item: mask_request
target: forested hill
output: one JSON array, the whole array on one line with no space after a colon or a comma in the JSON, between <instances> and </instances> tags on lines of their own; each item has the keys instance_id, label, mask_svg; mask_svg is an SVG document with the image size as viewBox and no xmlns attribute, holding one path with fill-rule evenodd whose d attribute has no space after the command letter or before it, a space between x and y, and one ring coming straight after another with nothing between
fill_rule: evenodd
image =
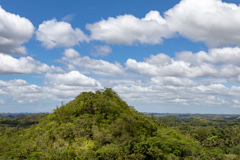
<instances>
[{"instance_id":1,"label":"forested hill","mask_svg":"<svg viewBox=\"0 0 240 160\"><path fill-rule=\"evenodd\" d=\"M108 88L103 91L97 91L96 93L88 92L82 93L73 100L64 106L56 108L54 112L49 114L43 118L40 122L27 129L8 128L1 132L0 145L0 159L71 159L160 159L177 159L180 157L199 159L208 158L199 142L187 135L181 134L178 130L161 127L155 119L138 112L129 106L111 89Z\"/></svg>"},{"instance_id":2,"label":"forested hill","mask_svg":"<svg viewBox=\"0 0 240 160\"><path fill-rule=\"evenodd\" d=\"M47 112L41 113L35 113L23 112L21 113L0 113L0 117L2 117L11 119L15 118L28 116L31 115L45 114L49 114Z\"/></svg>"},{"instance_id":3,"label":"forested hill","mask_svg":"<svg viewBox=\"0 0 240 160\"><path fill-rule=\"evenodd\" d=\"M137 160L146 159L144 160L164 159L168 160L199 159L207 160L212 159L240 159L239 149L240 147L240 128L238 119L227 123L217 117L215 117L212 121L201 118L191 118L183 121L175 117L160 117L157 119L138 112L134 108L130 107L112 89L108 88L97 92L86 92L82 93L73 100L67 104L55 109L53 113L33 115L11 119L0 117L1 124L0 125L0 159L36 159L69 160L74 159L85 160L97 159L101 160L116 159Z\"/></svg>"}]
</instances>

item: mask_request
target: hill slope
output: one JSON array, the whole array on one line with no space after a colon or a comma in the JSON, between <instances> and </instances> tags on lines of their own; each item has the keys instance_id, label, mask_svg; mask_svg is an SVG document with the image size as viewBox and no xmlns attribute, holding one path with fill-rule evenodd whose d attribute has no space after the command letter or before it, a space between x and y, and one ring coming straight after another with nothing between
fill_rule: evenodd
<instances>
[{"instance_id":1,"label":"hill slope","mask_svg":"<svg viewBox=\"0 0 240 160\"><path fill-rule=\"evenodd\" d=\"M68 159L180 159L208 159L199 143L188 135L181 134L178 130L161 127L154 118L150 117L138 112L129 106L111 89L108 88L103 91L96 91L96 93L88 92L82 93L72 101L65 105L55 109L53 113L47 115L39 123L28 129L13 130L12 128L7 128L0 140L0 158L5 159Z\"/></svg>"}]
</instances>

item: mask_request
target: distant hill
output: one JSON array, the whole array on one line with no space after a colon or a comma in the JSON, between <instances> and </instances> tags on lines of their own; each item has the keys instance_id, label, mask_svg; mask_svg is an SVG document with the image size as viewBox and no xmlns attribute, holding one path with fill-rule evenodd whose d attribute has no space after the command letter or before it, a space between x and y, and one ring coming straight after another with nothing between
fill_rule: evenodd
<instances>
[{"instance_id":1,"label":"distant hill","mask_svg":"<svg viewBox=\"0 0 240 160\"><path fill-rule=\"evenodd\" d=\"M0 127L23 127L25 128L30 127L34 124L40 123L39 122L40 120L48 114L42 113L38 114L34 114L26 116L13 118L12 119L4 117L0 117Z\"/></svg>"},{"instance_id":2,"label":"distant hill","mask_svg":"<svg viewBox=\"0 0 240 160\"><path fill-rule=\"evenodd\" d=\"M194 117L199 117L210 120L215 119L213 118L217 116L220 117L224 120L233 120L238 118L239 116L240 118L240 114L201 114L195 113L197 114L185 113L186 114L178 113L149 113L145 112L144 114L151 116L152 115L157 118L160 117L165 117L172 116L176 117L180 119L186 119Z\"/></svg>"},{"instance_id":3,"label":"distant hill","mask_svg":"<svg viewBox=\"0 0 240 160\"><path fill-rule=\"evenodd\" d=\"M12 119L18 117L22 117L30 115L40 114L42 113L31 113L25 112L27 113L0 113L0 117L3 117ZM43 114L47 114L49 113L45 113Z\"/></svg>"}]
</instances>

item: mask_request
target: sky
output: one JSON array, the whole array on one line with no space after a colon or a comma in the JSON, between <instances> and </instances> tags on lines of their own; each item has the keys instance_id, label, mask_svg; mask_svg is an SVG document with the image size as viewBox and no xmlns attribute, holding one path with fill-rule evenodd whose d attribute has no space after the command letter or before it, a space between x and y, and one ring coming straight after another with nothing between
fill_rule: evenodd
<instances>
[{"instance_id":1,"label":"sky","mask_svg":"<svg viewBox=\"0 0 240 160\"><path fill-rule=\"evenodd\" d=\"M45 0L38 1L26 0L0 0L0 112L51 112L62 103L66 104L82 92L95 91L110 87L124 100L131 106L141 112L176 113L204 113L227 114L240 114L240 0L173 0L169 1L155 0L128 0L115 1L105 0L101 1L97 0L79 1L74 0L62 1L53 0L49 1Z\"/></svg>"}]
</instances>

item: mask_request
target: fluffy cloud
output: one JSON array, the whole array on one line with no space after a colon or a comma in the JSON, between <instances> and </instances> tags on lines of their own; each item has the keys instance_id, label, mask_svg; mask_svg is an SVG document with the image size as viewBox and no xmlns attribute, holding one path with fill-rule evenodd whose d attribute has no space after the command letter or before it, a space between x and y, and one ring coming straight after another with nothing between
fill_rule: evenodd
<instances>
[{"instance_id":1,"label":"fluffy cloud","mask_svg":"<svg viewBox=\"0 0 240 160\"><path fill-rule=\"evenodd\" d=\"M49 97L48 93L45 90L45 89L36 85L33 85L29 84L24 80L18 79L14 79L16 80L4 81L0 81L0 94L5 95L11 96L13 99L19 103L32 103L40 100L41 99L45 99Z\"/></svg>"},{"instance_id":2,"label":"fluffy cloud","mask_svg":"<svg viewBox=\"0 0 240 160\"><path fill-rule=\"evenodd\" d=\"M87 77L79 72L77 71L71 71L71 72L63 74L51 74L47 73L45 77L49 80L50 80L50 83L54 85L58 85L75 86L101 86L101 84L95 80L91 78Z\"/></svg>"},{"instance_id":3,"label":"fluffy cloud","mask_svg":"<svg viewBox=\"0 0 240 160\"><path fill-rule=\"evenodd\" d=\"M0 80L0 95L9 96L13 99L12 100L18 103L32 103L45 99L50 99L58 101L66 100L68 101L72 99L78 95L80 93L86 91L94 91L103 88L100 83L96 80L92 78L86 76L76 71L70 71L72 72L61 74L53 74L47 73L45 76L46 82L46 86L39 86L32 84L30 84L26 81L21 79L17 79L6 81L4 81ZM8 101L3 99L1 100L0 98L0 103L4 103ZM6 98L9 99L9 97Z\"/></svg>"},{"instance_id":4,"label":"fluffy cloud","mask_svg":"<svg viewBox=\"0 0 240 160\"><path fill-rule=\"evenodd\" d=\"M92 59L87 56L83 57L81 57L79 53L72 49L67 49L66 51L65 49L64 56L60 61L63 63L64 63L69 66L69 64L71 64L77 67L79 67L79 69L84 68L84 71L96 74L105 75L111 75L116 76L121 75L125 72L124 71L122 67L119 63L116 62L115 64L107 62L108 61Z\"/></svg>"},{"instance_id":5,"label":"fluffy cloud","mask_svg":"<svg viewBox=\"0 0 240 160\"><path fill-rule=\"evenodd\" d=\"M0 52L5 53L11 54L22 55L26 54L26 49L22 44L28 41L32 36L34 32L34 27L31 22L27 19L18 15L17 15L7 12L3 9L2 9L0 5Z\"/></svg>"},{"instance_id":6,"label":"fluffy cloud","mask_svg":"<svg viewBox=\"0 0 240 160\"><path fill-rule=\"evenodd\" d=\"M56 100L64 100L68 99L69 100L72 98L76 97L79 93L88 91L92 91L103 88L101 84L96 80L92 78L86 76L77 71L71 71L71 72L63 74L46 74L45 77L47 81L48 89L48 93L51 93L51 97Z\"/></svg>"},{"instance_id":7,"label":"fluffy cloud","mask_svg":"<svg viewBox=\"0 0 240 160\"><path fill-rule=\"evenodd\" d=\"M168 26L166 22L159 13L158 11L150 11L144 18L140 19L131 15L125 15L117 16L116 18L110 17L106 20L102 20L93 24L87 24L86 27L91 33L91 39L94 40L100 40L110 44L120 44L131 45L136 42L143 44L157 44L162 43L164 37L165 38L169 37L173 34L172 33L168 28Z\"/></svg>"},{"instance_id":8,"label":"fluffy cloud","mask_svg":"<svg viewBox=\"0 0 240 160\"><path fill-rule=\"evenodd\" d=\"M152 77L150 81L150 83L158 85L162 85L166 86L170 85L171 86L179 86L190 87L197 86L198 84L198 83L194 81L187 78L170 77Z\"/></svg>"},{"instance_id":9,"label":"fluffy cloud","mask_svg":"<svg viewBox=\"0 0 240 160\"><path fill-rule=\"evenodd\" d=\"M116 17L109 17L107 20L103 19L95 23L86 25L86 29L92 33L88 38L79 28L73 29L69 23L63 21L59 22L55 19L45 21L39 25L38 31L36 32L38 41L41 41L44 46L48 48L61 47L71 47L78 44L80 42L91 40L98 40L103 41L109 44L115 44L132 45L137 43L144 44L161 44L164 38L172 38L175 33L195 41L202 41L211 47L233 45L240 45L240 38L239 31L240 21L238 17L240 16L240 7L235 4L222 2L221 0L203 0L199 1L193 0L183 0L165 13L163 18L158 11L151 11L142 18L138 18L130 14L120 15ZM109 53L109 48L107 52L105 46L104 51L100 51L104 48L95 49L98 51L93 55L97 55L103 53ZM62 19L70 20L74 15L68 15Z\"/></svg>"},{"instance_id":10,"label":"fluffy cloud","mask_svg":"<svg viewBox=\"0 0 240 160\"><path fill-rule=\"evenodd\" d=\"M136 43L145 44L161 44L164 38L172 38L174 34L179 34L179 35L190 39L194 41L201 41L211 47L233 45L240 45L240 36L239 32L240 22L239 18L240 14L240 7L233 3L226 3L219 0L203 0L199 1L193 0L181 0L180 3L175 6L164 13L164 17L161 16L158 11L150 11L145 17L140 19L132 15L127 14L118 16L116 18L110 17L106 20L102 20L93 24L87 24L86 27L91 33L90 39L95 40L99 40L111 44L118 44L131 45Z\"/></svg>"},{"instance_id":11,"label":"fluffy cloud","mask_svg":"<svg viewBox=\"0 0 240 160\"><path fill-rule=\"evenodd\" d=\"M238 47L233 47L235 48L230 47L226 47L224 48L220 48L210 49L208 53L201 51L195 54L194 54L190 52L182 52L177 54L176 57L177 60L181 60L187 62L189 62L192 66L194 65L198 65L204 62L206 63L219 64L230 64L239 66L240 56L240 48Z\"/></svg>"},{"instance_id":12,"label":"fluffy cloud","mask_svg":"<svg viewBox=\"0 0 240 160\"><path fill-rule=\"evenodd\" d=\"M48 66L48 65L35 60L31 57L27 56L28 57L22 57L18 59L15 58L9 55L1 54L0 52L0 74L18 74L33 73L40 74L46 72L62 71L62 69L58 67L52 66Z\"/></svg>"},{"instance_id":13,"label":"fluffy cloud","mask_svg":"<svg viewBox=\"0 0 240 160\"><path fill-rule=\"evenodd\" d=\"M16 80L2 81L0 79L0 86L2 87L17 86L27 86L28 84L25 80L19 79L14 79Z\"/></svg>"},{"instance_id":14,"label":"fluffy cloud","mask_svg":"<svg viewBox=\"0 0 240 160\"><path fill-rule=\"evenodd\" d=\"M174 105L188 105L195 106L193 105L204 106L230 106L235 108L240 106L236 100L240 98L239 94L240 88L233 83L240 83L240 68L239 64L240 52L240 47L227 47L221 48L210 49L208 52L202 51L195 53L187 51L181 52L176 54L175 58L172 58L162 53L156 55L152 55L148 58L145 58L143 62L138 62L133 59L128 59L125 64L127 69L126 72L130 71L134 74L136 73L142 77L141 84L133 81L132 84L120 84L113 87L126 101L133 103L137 102L142 103L152 103Z\"/></svg>"},{"instance_id":15,"label":"fluffy cloud","mask_svg":"<svg viewBox=\"0 0 240 160\"><path fill-rule=\"evenodd\" d=\"M150 55L150 57L148 58L143 59L149 64L158 65L158 64L165 65L172 63L172 60L169 56L162 53L155 55Z\"/></svg>"},{"instance_id":16,"label":"fluffy cloud","mask_svg":"<svg viewBox=\"0 0 240 160\"><path fill-rule=\"evenodd\" d=\"M193 0L183 0L175 6L164 13L164 18L160 15L158 11L150 11L144 18L140 19L131 15L125 15L117 16L116 18L110 17L106 20L102 20L93 24L87 24L86 28L91 31L91 39L104 41L111 44L120 44L131 45L137 42L144 44L158 44L163 42L163 38L171 38L175 32L182 36L190 39L194 41L202 41L211 47L233 45L240 45L240 38L239 31L240 21L238 17L240 16L240 7L235 4L222 2L221 0L203 0L199 1Z\"/></svg>"},{"instance_id":17,"label":"fluffy cloud","mask_svg":"<svg viewBox=\"0 0 240 160\"><path fill-rule=\"evenodd\" d=\"M171 9L165 12L165 18L171 30L178 32L181 36L186 37L194 41L201 41L205 43L211 47L217 46L236 45L240 45L240 33L239 35L240 21L239 17L240 15L240 7L233 3L226 3L219 0L203 0L199 1L195 0L183 0Z\"/></svg>"},{"instance_id":18,"label":"fluffy cloud","mask_svg":"<svg viewBox=\"0 0 240 160\"><path fill-rule=\"evenodd\" d=\"M153 55L149 57L151 58L146 58L144 62L138 62L133 59L128 59L125 64L128 69L143 75L152 76L160 76L177 77L200 78L206 78L210 77L217 78L224 78L229 79L234 78L238 78L240 73L240 68L239 64L240 56L240 50L238 47L232 48L225 48L211 49L208 53L203 51L197 52L199 53L185 52L177 53L175 60L163 54Z\"/></svg>"},{"instance_id":19,"label":"fluffy cloud","mask_svg":"<svg viewBox=\"0 0 240 160\"><path fill-rule=\"evenodd\" d=\"M69 59L74 58L72 59L80 57L80 54L78 52L71 48L67 49L63 52L63 55L67 58L71 58Z\"/></svg>"},{"instance_id":20,"label":"fluffy cloud","mask_svg":"<svg viewBox=\"0 0 240 160\"><path fill-rule=\"evenodd\" d=\"M39 27L36 33L37 37L37 40L41 41L43 46L47 47L45 48L64 47L71 47L78 44L79 42L88 41L88 39L87 37L79 28L73 29L69 23L63 21L59 22L58 23L56 19L51 19L53 20L45 21L39 25Z\"/></svg>"},{"instance_id":21,"label":"fluffy cloud","mask_svg":"<svg viewBox=\"0 0 240 160\"><path fill-rule=\"evenodd\" d=\"M61 47L71 47L78 44L80 42L91 40L98 40L103 41L109 44L115 44L132 45L137 43L144 44L161 44L164 38L172 38L175 33L195 41L202 41L211 47L233 45L240 45L240 38L239 31L240 21L238 17L240 16L240 7L235 4L222 2L221 0L203 0L199 1L193 0L183 0L165 13L163 18L158 11L151 11L142 18L138 18L130 14L120 15L116 17L109 17L107 20L103 19L95 23L86 25L86 29L92 33L88 38L79 28L73 29L69 23L62 21L63 22L58 22L54 19L46 21L39 25L38 31L36 32L38 41L41 41L44 46L48 48ZM104 51L100 51L104 48L96 49L98 51L93 55L97 55L103 53L109 53L105 46ZM74 15L69 15L62 19L71 19Z\"/></svg>"},{"instance_id":22,"label":"fluffy cloud","mask_svg":"<svg viewBox=\"0 0 240 160\"><path fill-rule=\"evenodd\" d=\"M221 84L216 84L204 85L200 84L186 85L182 85L183 82L189 83L189 80L183 79L175 79L171 80L167 79L164 81L170 81L175 83L174 85L167 85L159 82L155 83L155 82L150 85L137 85L137 83L124 81L123 80L121 85L114 86L113 89L119 93L122 98L128 102L151 103L165 103L181 105L224 105L226 104L235 107L240 104L238 100L240 98L239 94L240 88L235 86L230 88L225 87ZM19 103L33 103L43 99L51 99L59 101L67 101L72 99L80 93L84 91L94 91L103 88L100 83L96 80L86 76L76 71L73 71L68 73L62 74L46 74L45 77L47 82L47 86L43 87L37 86L38 85L29 84L24 80L18 79L7 81L0 81L0 95L11 96L13 100ZM6 103L6 100L2 99L1 103ZM176 81L179 84L175 85ZM125 85L129 83L132 84Z\"/></svg>"},{"instance_id":23,"label":"fluffy cloud","mask_svg":"<svg viewBox=\"0 0 240 160\"><path fill-rule=\"evenodd\" d=\"M191 86L187 87L177 86L158 85L144 86L135 85L127 86L119 85L112 88L119 93L121 97L127 101L127 102L150 103L167 104L188 105L206 105L210 106L215 105L233 105L236 103L233 103L232 98L236 98L240 96L233 97L229 97L229 95L233 90L233 88L227 88L223 86L220 85L222 84L214 84L212 85L202 85L193 87ZM205 88L205 90L199 90L199 88Z\"/></svg>"},{"instance_id":24,"label":"fluffy cloud","mask_svg":"<svg viewBox=\"0 0 240 160\"><path fill-rule=\"evenodd\" d=\"M103 56L108 56L110 52L111 53L112 52L112 48L110 46L106 45L102 45L98 46L95 46L94 45L93 50L91 54L92 55L96 57L99 56L105 57Z\"/></svg>"}]
</instances>

